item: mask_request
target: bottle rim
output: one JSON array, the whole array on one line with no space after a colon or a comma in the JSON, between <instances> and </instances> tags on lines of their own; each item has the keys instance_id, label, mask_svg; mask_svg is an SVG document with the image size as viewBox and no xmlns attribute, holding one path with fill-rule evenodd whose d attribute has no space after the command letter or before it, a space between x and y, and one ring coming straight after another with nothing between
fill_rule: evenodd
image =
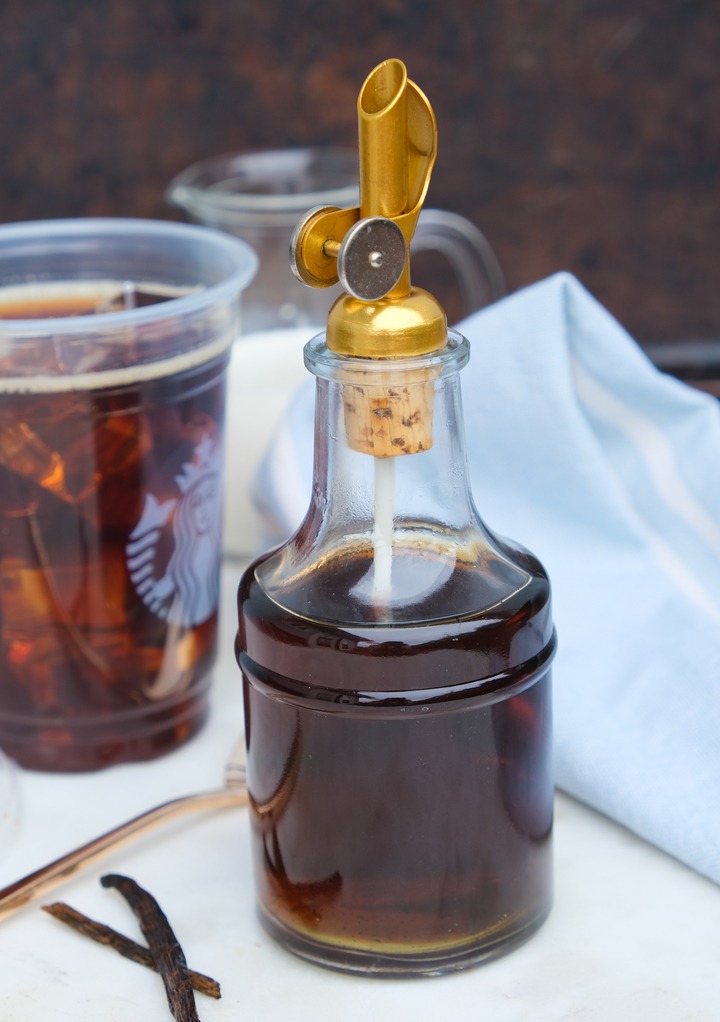
<instances>
[{"instance_id":1,"label":"bottle rim","mask_svg":"<svg viewBox=\"0 0 720 1022\"><path fill-rule=\"evenodd\" d=\"M470 342L456 330L448 329L446 344L442 348L424 355L401 358L373 359L337 354L327 347L325 331L308 340L304 348L304 361L307 369L319 378L332 381L337 380L347 383L354 372L361 374L367 384L368 374L376 374L385 381L390 376L402 377L408 374L426 372L436 378L458 372L467 364L470 356Z\"/></svg>"}]
</instances>

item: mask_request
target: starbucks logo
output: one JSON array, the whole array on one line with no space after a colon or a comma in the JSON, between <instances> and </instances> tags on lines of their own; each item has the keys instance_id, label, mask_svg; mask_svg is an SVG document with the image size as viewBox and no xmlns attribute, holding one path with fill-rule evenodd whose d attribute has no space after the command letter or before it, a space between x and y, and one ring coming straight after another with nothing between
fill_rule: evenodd
<instances>
[{"instance_id":1,"label":"starbucks logo","mask_svg":"<svg viewBox=\"0 0 720 1022\"><path fill-rule=\"evenodd\" d=\"M157 616L175 625L190 626L202 623L215 612L218 602L218 573L221 545L222 496L221 485L222 452L219 443L206 437L196 447L191 461L184 464L175 479L179 495L161 502L151 491L147 494L141 518L131 534L126 548L127 562L131 580L143 603ZM158 545L171 538L172 551L163 570L158 571Z\"/></svg>"}]
</instances>

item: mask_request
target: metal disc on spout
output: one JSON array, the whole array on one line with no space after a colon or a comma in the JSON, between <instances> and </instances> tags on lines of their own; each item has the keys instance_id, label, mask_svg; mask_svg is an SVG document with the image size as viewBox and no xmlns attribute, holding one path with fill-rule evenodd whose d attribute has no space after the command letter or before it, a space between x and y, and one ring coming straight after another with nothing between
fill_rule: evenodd
<instances>
[{"instance_id":1,"label":"metal disc on spout","mask_svg":"<svg viewBox=\"0 0 720 1022\"><path fill-rule=\"evenodd\" d=\"M352 226L343 239L337 258L338 277L344 289L352 296L363 301L375 301L387 295L397 283L402 275L406 263L407 247L401 229L393 221L383 217L369 217L358 221Z\"/></svg>"}]
</instances>

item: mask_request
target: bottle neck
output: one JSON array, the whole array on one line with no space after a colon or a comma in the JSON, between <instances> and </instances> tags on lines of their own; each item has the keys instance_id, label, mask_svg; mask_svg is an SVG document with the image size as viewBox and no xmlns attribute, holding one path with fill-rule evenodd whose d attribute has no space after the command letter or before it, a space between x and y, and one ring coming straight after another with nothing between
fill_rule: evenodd
<instances>
[{"instance_id":1,"label":"bottle neck","mask_svg":"<svg viewBox=\"0 0 720 1022\"><path fill-rule=\"evenodd\" d=\"M308 368L317 375L313 496L304 534L306 541L337 543L355 536L358 542L392 529L394 543L413 543L412 536L434 536L459 545L467 544L479 523L471 497L467 474L459 372L469 357L469 343L458 334L452 334L442 351L418 358L397 360L368 360L338 356L327 350L322 335L308 344L305 355Z\"/></svg>"},{"instance_id":2,"label":"bottle neck","mask_svg":"<svg viewBox=\"0 0 720 1022\"><path fill-rule=\"evenodd\" d=\"M478 605L493 607L529 582L527 567L492 536L478 516L470 493L465 454L459 372L470 354L467 340L451 332L443 350L417 359L374 361L343 357L328 351L322 334L305 347L305 362L317 377L314 480L309 511L298 530L285 545L260 561L255 570L257 579L276 605L307 618L350 624L414 624L441 619L457 619L478 611Z\"/></svg>"}]
</instances>

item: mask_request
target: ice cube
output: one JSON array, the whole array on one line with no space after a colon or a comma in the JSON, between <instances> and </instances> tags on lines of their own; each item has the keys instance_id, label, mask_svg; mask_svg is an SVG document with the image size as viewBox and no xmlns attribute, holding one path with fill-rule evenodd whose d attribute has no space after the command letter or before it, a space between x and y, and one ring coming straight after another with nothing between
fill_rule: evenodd
<instances>
[{"instance_id":1,"label":"ice cube","mask_svg":"<svg viewBox=\"0 0 720 1022\"><path fill-rule=\"evenodd\" d=\"M7 425L0 431L0 464L26 479L32 481L66 501L72 501L71 495L67 492L66 485L64 464L59 454L46 445L27 423L20 422Z\"/></svg>"}]
</instances>

